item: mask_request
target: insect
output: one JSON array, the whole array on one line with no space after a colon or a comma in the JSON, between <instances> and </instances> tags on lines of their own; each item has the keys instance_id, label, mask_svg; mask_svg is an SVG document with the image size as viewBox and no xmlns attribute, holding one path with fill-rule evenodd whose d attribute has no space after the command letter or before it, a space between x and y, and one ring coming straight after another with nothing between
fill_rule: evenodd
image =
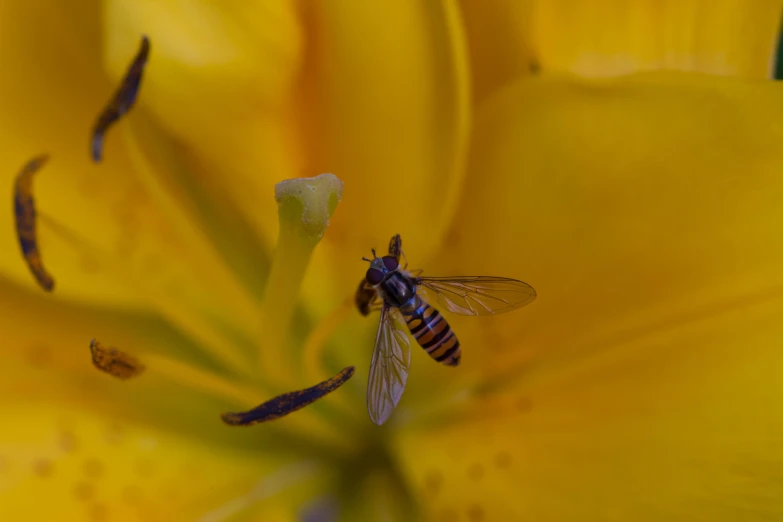
<instances>
[{"instance_id":1,"label":"insect","mask_svg":"<svg viewBox=\"0 0 783 522\"><path fill-rule=\"evenodd\" d=\"M391 238L388 255L379 258L373 248L373 259L363 258L370 266L356 293L355 300L359 312L366 316L373 311L380 310L380 321L368 379L367 399L369 415L376 424L381 425L387 420L400 400L406 384L410 363L410 342L404 327L400 326L403 321L418 344L435 360L449 366L458 366L461 356L461 348L457 337L441 313L425 301L418 291L422 287L431 292L445 309L457 314L475 316L504 313L527 305L535 299L536 291L527 283L509 278L485 276L441 277L420 277L420 271L415 274L407 271L407 263L400 268L400 259L404 257L400 235Z\"/></svg>"},{"instance_id":2,"label":"insect","mask_svg":"<svg viewBox=\"0 0 783 522\"><path fill-rule=\"evenodd\" d=\"M134 357L113 347L106 347L94 338L90 344L93 364L96 368L117 378L123 380L140 375L145 370L145 366Z\"/></svg>"},{"instance_id":3,"label":"insect","mask_svg":"<svg viewBox=\"0 0 783 522\"><path fill-rule=\"evenodd\" d=\"M355 368L351 366L343 369L334 376L314 386L305 389L282 394L267 401L255 408L246 412L228 412L221 415L222 420L227 424L235 426L247 426L280 418L300 409L327 395L341 386L354 375Z\"/></svg>"},{"instance_id":4,"label":"insect","mask_svg":"<svg viewBox=\"0 0 783 522\"><path fill-rule=\"evenodd\" d=\"M51 292L54 287L54 280L44 267L39 250L36 231L36 212L33 194L33 176L48 160L48 155L41 155L33 158L25 165L16 177L14 191L14 210L17 236L23 256L31 272L41 287L46 291Z\"/></svg>"},{"instance_id":5,"label":"insect","mask_svg":"<svg viewBox=\"0 0 783 522\"><path fill-rule=\"evenodd\" d=\"M102 157L104 134L110 126L131 109L136 99L142 78L143 72L149 55L150 43L147 37L143 35L139 48L124 77L119 87L110 101L98 117L93 129L91 144L91 150L93 161L97 163L101 161Z\"/></svg>"}]
</instances>

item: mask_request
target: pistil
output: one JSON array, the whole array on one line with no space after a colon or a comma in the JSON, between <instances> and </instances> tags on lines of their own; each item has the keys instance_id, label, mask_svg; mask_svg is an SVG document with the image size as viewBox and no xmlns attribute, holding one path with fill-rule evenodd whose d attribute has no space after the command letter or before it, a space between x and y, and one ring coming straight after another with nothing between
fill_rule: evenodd
<instances>
[{"instance_id":1,"label":"pistil","mask_svg":"<svg viewBox=\"0 0 783 522\"><path fill-rule=\"evenodd\" d=\"M280 231L264 299L264 306L260 332L259 355L260 374L282 388L296 387L295 373L291 357L290 332L293 317L299 297L299 290L314 249L323 236L329 221L342 196L343 184L334 174L323 174L312 178L302 178L283 181L276 185L275 195L278 206L279 223Z\"/></svg>"}]
</instances>

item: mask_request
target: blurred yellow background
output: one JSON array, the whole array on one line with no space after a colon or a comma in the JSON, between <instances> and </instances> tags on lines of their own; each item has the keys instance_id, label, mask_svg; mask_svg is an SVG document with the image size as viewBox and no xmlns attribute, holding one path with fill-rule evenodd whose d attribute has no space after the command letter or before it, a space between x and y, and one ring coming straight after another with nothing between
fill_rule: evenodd
<instances>
[{"instance_id":1,"label":"blurred yellow background","mask_svg":"<svg viewBox=\"0 0 783 522\"><path fill-rule=\"evenodd\" d=\"M6 0L0 7L0 151L9 210L0 216L0 351L0 521L438 521L758 521L783 518L781 473L783 320L783 88L774 78L783 1L687 0L512 1L264 2L257 0L87 0L70 4ZM352 300L372 246L382 251L396 232L412 265L428 275L498 275L524 280L538 291L538 300L522 310L495 317L446 316L462 343L462 364L455 369L436 364L414 344L407 390L390 421L378 428L366 414L365 389L378 318L358 315ZM20 254L11 207L14 179L27 160L44 152L52 157L33 181L41 256L57 285L51 294L39 289ZM238 429L221 423L220 413L251 408L274 395L314 385L349 365L357 375L326 398L276 422ZM144 34L151 42L149 59L134 108L107 132L102 163L90 159L90 129L122 78ZM340 204L334 186L312 189L315 217L277 211L275 184L329 172L343 182ZM93 338L139 357L148 370L135 380L119 381L93 368L88 347Z\"/></svg>"}]
</instances>

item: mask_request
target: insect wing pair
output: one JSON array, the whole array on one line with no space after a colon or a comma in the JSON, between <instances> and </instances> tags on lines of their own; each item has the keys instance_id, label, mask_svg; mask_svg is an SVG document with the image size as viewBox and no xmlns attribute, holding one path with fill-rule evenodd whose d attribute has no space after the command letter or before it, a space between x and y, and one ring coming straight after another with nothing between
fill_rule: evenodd
<instances>
[{"instance_id":1,"label":"insect wing pair","mask_svg":"<svg viewBox=\"0 0 783 522\"><path fill-rule=\"evenodd\" d=\"M418 277L398 266L402 253L400 235L395 235L390 242L388 256L370 260L371 266L356 293L356 306L364 316L376 309L380 308L380 321L370 368L367 393L368 411L372 420L379 425L387 420L399 401L406 385L410 361L410 342L408 334L399 324L406 323L408 331L425 351L437 361L450 366L458 366L460 354L459 342L445 319L417 293L417 289L424 287L435 296L442 307L456 314L473 316L494 315L507 312L529 304L537 297L535 290L524 282L508 278L487 276L445 277Z\"/></svg>"}]
</instances>

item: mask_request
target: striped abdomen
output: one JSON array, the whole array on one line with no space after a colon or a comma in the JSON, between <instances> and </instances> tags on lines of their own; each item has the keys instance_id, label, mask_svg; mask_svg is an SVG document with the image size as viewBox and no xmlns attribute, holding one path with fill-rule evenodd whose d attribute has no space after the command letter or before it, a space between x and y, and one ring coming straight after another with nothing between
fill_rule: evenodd
<instances>
[{"instance_id":1,"label":"striped abdomen","mask_svg":"<svg viewBox=\"0 0 783 522\"><path fill-rule=\"evenodd\" d=\"M461 353L459 341L444 317L434 308L422 300L419 296L415 295L408 304L399 308L414 338L427 353L437 361L447 365L455 366L459 364Z\"/></svg>"}]
</instances>

